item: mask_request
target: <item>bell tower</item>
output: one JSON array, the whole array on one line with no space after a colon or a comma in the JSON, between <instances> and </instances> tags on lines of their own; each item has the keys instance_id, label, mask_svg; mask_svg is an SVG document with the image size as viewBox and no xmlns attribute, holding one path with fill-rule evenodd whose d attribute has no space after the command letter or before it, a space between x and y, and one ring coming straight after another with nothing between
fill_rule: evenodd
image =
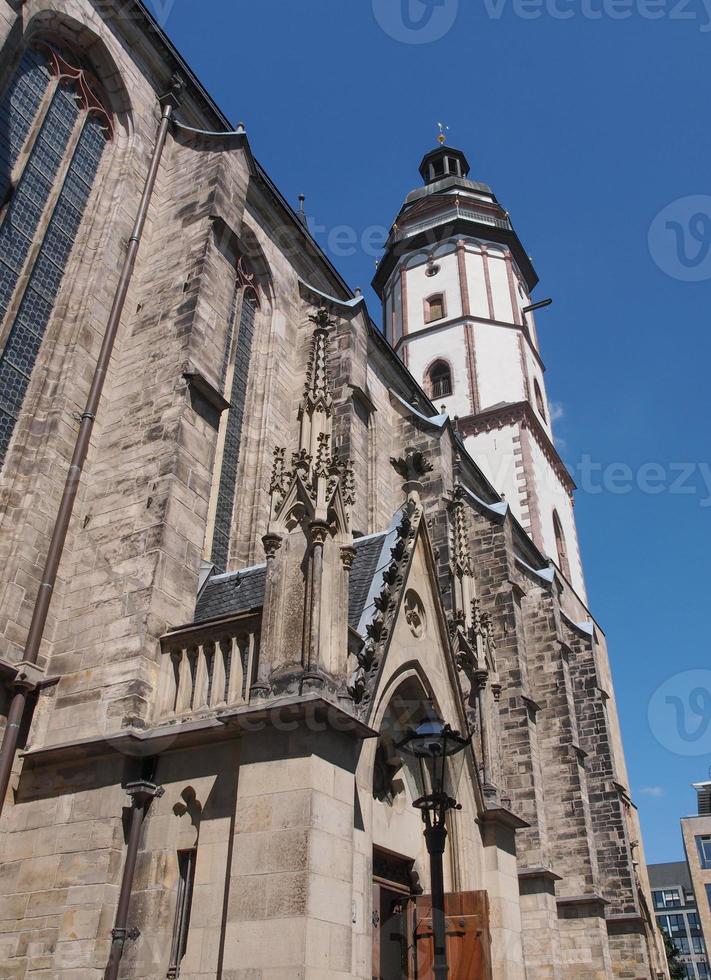
<instances>
[{"instance_id":1,"label":"bell tower","mask_svg":"<svg viewBox=\"0 0 711 980\"><path fill-rule=\"evenodd\" d=\"M539 548L552 558L582 598L586 598L573 511L573 482L555 446L531 297L539 279L508 215L488 185L469 179L470 167L464 152L445 145L441 137L439 146L425 155L419 168L424 184L408 194L390 232L373 285L383 304L383 321L386 338L437 407L454 419L467 449Z\"/></svg>"}]
</instances>

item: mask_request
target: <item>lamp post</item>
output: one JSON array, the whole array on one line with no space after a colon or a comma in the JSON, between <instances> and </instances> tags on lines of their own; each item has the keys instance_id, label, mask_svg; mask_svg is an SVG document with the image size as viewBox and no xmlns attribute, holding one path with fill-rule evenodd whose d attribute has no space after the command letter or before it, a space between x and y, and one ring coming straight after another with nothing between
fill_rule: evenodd
<instances>
[{"instance_id":1,"label":"lamp post","mask_svg":"<svg viewBox=\"0 0 711 980\"><path fill-rule=\"evenodd\" d=\"M433 969L435 980L446 980L449 970L447 962L444 895L443 856L446 844L447 832L445 823L448 809L462 809L454 797L462 765L455 765L454 757L459 755L459 762L463 764L462 750L472 741L452 729L439 718L433 710L429 709L424 719L397 745L403 755L413 760L412 773L420 795L412 804L421 811L425 827L424 834L430 859L430 867L434 956Z\"/></svg>"}]
</instances>

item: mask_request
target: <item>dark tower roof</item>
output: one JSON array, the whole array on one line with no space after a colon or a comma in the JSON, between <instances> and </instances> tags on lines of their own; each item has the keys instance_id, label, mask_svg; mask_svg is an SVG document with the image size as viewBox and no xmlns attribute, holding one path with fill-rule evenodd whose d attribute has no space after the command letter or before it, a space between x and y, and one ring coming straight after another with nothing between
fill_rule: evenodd
<instances>
[{"instance_id":1,"label":"dark tower roof","mask_svg":"<svg viewBox=\"0 0 711 980\"><path fill-rule=\"evenodd\" d=\"M462 151L445 145L441 145L425 155L418 169L426 185L430 184L443 178L452 176L466 178L471 170L466 157Z\"/></svg>"},{"instance_id":2,"label":"dark tower roof","mask_svg":"<svg viewBox=\"0 0 711 980\"><path fill-rule=\"evenodd\" d=\"M503 244L510 249L530 291L538 283L538 276L512 225L509 215L488 185L469 179L470 167L464 151L442 144L425 154L419 167L424 184L408 194L391 229L383 255L372 283L374 290L382 299L384 286L403 255L423 247L431 247L438 236L447 237L472 235Z\"/></svg>"}]
</instances>

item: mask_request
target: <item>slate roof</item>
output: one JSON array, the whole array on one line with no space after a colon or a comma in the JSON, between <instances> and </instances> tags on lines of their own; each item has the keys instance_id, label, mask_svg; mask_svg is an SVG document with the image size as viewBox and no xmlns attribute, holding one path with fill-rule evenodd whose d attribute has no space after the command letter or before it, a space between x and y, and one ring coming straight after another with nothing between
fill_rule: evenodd
<instances>
[{"instance_id":1,"label":"slate roof","mask_svg":"<svg viewBox=\"0 0 711 980\"><path fill-rule=\"evenodd\" d=\"M210 577L199 596L195 612L194 623L201 623L247 612L263 607L266 576L266 563L255 567ZM349 614L349 625L357 628L369 602L372 584L380 565L384 541L388 536L388 531L353 540L356 556L350 575Z\"/></svg>"},{"instance_id":2,"label":"slate roof","mask_svg":"<svg viewBox=\"0 0 711 980\"><path fill-rule=\"evenodd\" d=\"M266 563L254 567L209 578L198 599L195 613L194 622L199 623L245 612L263 606L266 575Z\"/></svg>"},{"instance_id":3,"label":"slate roof","mask_svg":"<svg viewBox=\"0 0 711 980\"><path fill-rule=\"evenodd\" d=\"M354 540L353 544L357 554L350 574L349 587L349 625L356 628L360 622L361 616L368 600L372 581L377 570L383 542L387 534L383 533Z\"/></svg>"},{"instance_id":4,"label":"slate roof","mask_svg":"<svg viewBox=\"0 0 711 980\"><path fill-rule=\"evenodd\" d=\"M672 862L648 865L648 871L651 888L655 889L682 885L689 891L693 890L688 866L686 862Z\"/></svg>"}]
</instances>

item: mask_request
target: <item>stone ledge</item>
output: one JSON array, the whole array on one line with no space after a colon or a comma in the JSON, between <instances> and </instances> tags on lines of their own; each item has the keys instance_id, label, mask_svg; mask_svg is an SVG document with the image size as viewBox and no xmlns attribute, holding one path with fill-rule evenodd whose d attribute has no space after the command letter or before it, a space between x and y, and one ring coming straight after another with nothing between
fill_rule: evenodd
<instances>
[{"instance_id":1,"label":"stone ledge","mask_svg":"<svg viewBox=\"0 0 711 980\"><path fill-rule=\"evenodd\" d=\"M556 901L559 906L574 906L591 905L606 906L610 902L597 893L590 893L581 895L569 896L557 896Z\"/></svg>"},{"instance_id":2,"label":"stone ledge","mask_svg":"<svg viewBox=\"0 0 711 980\"><path fill-rule=\"evenodd\" d=\"M216 430L219 426L220 415L230 407L230 403L203 374L192 367L191 369L183 373L183 377L187 382L190 394L191 404L194 410Z\"/></svg>"},{"instance_id":3,"label":"stone ledge","mask_svg":"<svg viewBox=\"0 0 711 980\"><path fill-rule=\"evenodd\" d=\"M494 824L498 823L515 830L528 828L530 824L518 816L512 811L505 807L501 806L492 806L478 814L478 819L481 823L488 824Z\"/></svg>"},{"instance_id":4,"label":"stone ledge","mask_svg":"<svg viewBox=\"0 0 711 980\"><path fill-rule=\"evenodd\" d=\"M542 866L538 867L523 868L518 871L519 880L543 879L551 881L557 881L562 880L562 876L557 874L548 867Z\"/></svg>"},{"instance_id":5,"label":"stone ledge","mask_svg":"<svg viewBox=\"0 0 711 980\"><path fill-rule=\"evenodd\" d=\"M645 934L645 921L642 915L638 913L618 913L606 915L606 922L608 933L617 935L634 934Z\"/></svg>"},{"instance_id":6,"label":"stone ledge","mask_svg":"<svg viewBox=\"0 0 711 980\"><path fill-rule=\"evenodd\" d=\"M83 739L29 750L21 754L22 759L31 768L80 759L96 758L114 753L137 757L157 755L172 749L181 749L263 732L265 729L289 732L302 723L307 730L311 726L315 735L322 734L325 729L355 740L377 737L379 733L341 708L317 695L306 695L282 698L264 705L245 705L210 716L170 725L165 725L146 730L128 729L96 738Z\"/></svg>"}]
</instances>

